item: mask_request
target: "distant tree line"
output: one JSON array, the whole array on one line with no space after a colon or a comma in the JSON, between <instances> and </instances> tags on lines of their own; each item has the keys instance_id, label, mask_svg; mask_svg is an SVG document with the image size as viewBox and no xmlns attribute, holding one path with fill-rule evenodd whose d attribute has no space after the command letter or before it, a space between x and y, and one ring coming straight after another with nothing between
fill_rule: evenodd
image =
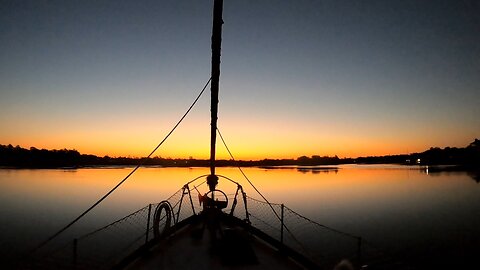
<instances>
[{"instance_id":1,"label":"distant tree line","mask_svg":"<svg viewBox=\"0 0 480 270\"><path fill-rule=\"evenodd\" d=\"M437 147L433 147L426 151L418 155L418 159L419 158L429 164L435 165L436 164L453 164L476 165L480 165L480 140L476 139L465 148L447 147L442 149Z\"/></svg>"},{"instance_id":2,"label":"distant tree line","mask_svg":"<svg viewBox=\"0 0 480 270\"><path fill-rule=\"evenodd\" d=\"M361 157L354 159L354 163L375 164L385 163L396 164L408 164L431 165L462 165L462 166L478 170L480 166L480 140L476 139L466 147L462 148L450 147L446 147L442 149L438 147L433 147L423 152L410 154L398 155L377 156L365 157Z\"/></svg>"},{"instance_id":3,"label":"distant tree line","mask_svg":"<svg viewBox=\"0 0 480 270\"><path fill-rule=\"evenodd\" d=\"M192 158L186 159L177 159L156 157L150 158L112 157L107 156L101 157L93 155L81 154L76 150L60 149L62 150L54 150L38 149L33 147L26 149L19 146L5 145L0 145L0 166L8 167L31 168L49 168L72 167L101 166L126 166L142 164L149 166L178 167L206 167L210 166L209 160L197 159ZM436 147L420 153L398 155L376 156L353 158L344 158L314 155L310 157L302 156L295 159L270 159L243 161L218 160L216 166L240 166L244 167L255 166L285 166L294 165L305 166L328 165L351 164L381 164L379 163L402 164L439 165L443 164L454 165L461 165L468 168L473 168L478 170L480 166L480 140L476 139L470 144L464 148L447 147L443 149Z\"/></svg>"},{"instance_id":4,"label":"distant tree line","mask_svg":"<svg viewBox=\"0 0 480 270\"><path fill-rule=\"evenodd\" d=\"M6 146L4 145L0 145L0 166L27 167L35 168L38 167L62 167L73 166L79 163L81 155L78 151L65 149L59 150L53 150L39 149L32 147L29 149L22 148L18 145L14 147L11 145Z\"/></svg>"},{"instance_id":5,"label":"distant tree line","mask_svg":"<svg viewBox=\"0 0 480 270\"><path fill-rule=\"evenodd\" d=\"M190 163L194 163L198 166L208 166L208 160L181 159L176 159L156 157L150 158L112 157L106 156L102 157L86 154L81 154L76 150L70 150L66 149L56 150L38 149L34 147L26 149L19 146L5 145L0 145L0 166L13 167L38 168L82 167L89 166L126 166L142 164L147 165L170 166L194 166Z\"/></svg>"},{"instance_id":6,"label":"distant tree line","mask_svg":"<svg viewBox=\"0 0 480 270\"><path fill-rule=\"evenodd\" d=\"M66 149L56 150L38 149L34 147L26 149L19 146L5 145L0 145L0 166L34 168L82 167L89 166L126 166L142 164L149 166L180 167L207 167L211 165L209 160L189 158L190 159L177 159L156 157L150 158L112 157L107 156L101 157L93 155L81 154L76 150L70 150ZM302 156L296 159L270 159L243 161L221 160L216 160L216 165L220 167L225 166L240 166L244 167L255 166L275 166L298 165L306 166L339 164L351 162L349 160L326 156L321 157L316 155L311 157Z\"/></svg>"}]
</instances>

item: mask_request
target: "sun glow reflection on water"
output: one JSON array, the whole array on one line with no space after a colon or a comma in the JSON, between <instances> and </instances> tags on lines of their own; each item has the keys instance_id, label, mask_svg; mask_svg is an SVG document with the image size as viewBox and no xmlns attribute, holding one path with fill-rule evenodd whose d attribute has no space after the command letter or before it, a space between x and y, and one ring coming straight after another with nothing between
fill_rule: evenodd
<instances>
[{"instance_id":1,"label":"sun glow reflection on water","mask_svg":"<svg viewBox=\"0 0 480 270\"><path fill-rule=\"evenodd\" d=\"M390 166L362 166L350 165L333 168L318 167L310 168L298 168L294 167L270 169L262 168L243 168L246 174L271 202L283 203L295 211L323 224L361 236L382 246L401 249L434 243L449 243L463 237L480 239L480 217L480 185L466 173L445 174L429 173L418 167ZM71 170L22 170L0 169L0 232L1 236L0 251L8 256L33 246L75 218L107 192L129 173L133 168L91 168ZM209 168L142 168L115 192L64 235L65 238L84 233L109 223L149 204L166 199L190 180L209 173ZM217 168L217 174L228 176L241 184L249 197L260 198L236 168ZM228 194L235 193L235 186L221 179L218 186ZM207 191L207 186L201 185L198 190L203 193Z\"/></svg>"}]
</instances>

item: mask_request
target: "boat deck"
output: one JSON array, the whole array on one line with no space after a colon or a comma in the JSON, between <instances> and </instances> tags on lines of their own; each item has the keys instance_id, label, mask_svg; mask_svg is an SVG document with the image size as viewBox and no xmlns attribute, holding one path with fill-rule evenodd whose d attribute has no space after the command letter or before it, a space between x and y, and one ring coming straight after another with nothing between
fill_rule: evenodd
<instances>
[{"instance_id":1,"label":"boat deck","mask_svg":"<svg viewBox=\"0 0 480 270\"><path fill-rule=\"evenodd\" d=\"M222 225L221 232L221 236L212 237L212 233L201 223L185 227L167 239L163 240L145 254L128 265L126 269L194 269L198 270L217 269L302 269L304 268L288 257L283 255L277 250L240 227L229 227Z\"/></svg>"}]
</instances>

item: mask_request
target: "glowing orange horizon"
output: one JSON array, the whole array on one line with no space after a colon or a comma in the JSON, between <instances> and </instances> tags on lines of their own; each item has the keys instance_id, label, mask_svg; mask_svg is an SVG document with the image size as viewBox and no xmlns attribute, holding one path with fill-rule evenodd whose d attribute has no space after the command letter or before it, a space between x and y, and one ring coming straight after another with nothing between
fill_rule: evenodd
<instances>
[{"instance_id":1,"label":"glowing orange horizon","mask_svg":"<svg viewBox=\"0 0 480 270\"><path fill-rule=\"evenodd\" d=\"M337 156L340 158L353 158L365 156L381 156L422 152L430 148L419 145L415 147L410 147L408 153L403 146L376 145L376 148L372 147L352 144L351 148L347 149L348 146L336 145L332 144L328 147L322 147L316 146L311 148L307 145L297 145L291 144L289 145L272 143L267 145L263 139L260 143L254 144L249 148L242 143L228 145L236 160L288 159L295 159L301 156L306 156L310 157L314 155L327 156ZM78 151L82 154L91 154L101 157L105 156L116 157L130 157L135 158L144 157L151 153L151 151L157 145L137 142L126 143L110 142L102 140L75 144L73 143L68 143L68 140L50 142L46 141L39 143L30 143L22 141L17 143L4 142L0 144L11 144L14 146L18 145L24 148L34 147L38 149L74 149ZM182 158L207 159L210 157L208 144L203 144L200 146L194 144L195 142L177 144L167 143L155 152L152 157L158 156L164 158ZM217 144L217 151L216 155L217 159L231 159L228 153L221 142Z\"/></svg>"},{"instance_id":2,"label":"glowing orange horizon","mask_svg":"<svg viewBox=\"0 0 480 270\"><path fill-rule=\"evenodd\" d=\"M345 157L378 156L423 152L431 147L465 147L473 140L472 133L459 136L453 131L439 135L439 133L414 136L404 135L411 131L395 128L391 131L365 127L361 130L350 126L332 125L326 128L319 124L313 125L292 119L284 119L268 122L260 117L252 118L227 114L229 125L218 125L231 151L237 160L259 160L267 158L276 159L294 159L299 157L316 155ZM89 121L78 123L66 123L60 126L33 125L31 121L19 119L15 123L21 130L9 129L0 130L0 144L19 145L24 148L35 147L41 149L75 149L83 154L91 154L99 156L124 157L145 157L152 151L165 135L170 122L166 122L163 126L152 125L147 121L134 121L129 119L123 121L111 121L107 123L100 121ZM168 158L184 158L209 159L210 141L208 114L198 118L187 119L185 124L179 127L175 132L153 155ZM217 135L217 159L230 159L221 140Z\"/></svg>"}]
</instances>

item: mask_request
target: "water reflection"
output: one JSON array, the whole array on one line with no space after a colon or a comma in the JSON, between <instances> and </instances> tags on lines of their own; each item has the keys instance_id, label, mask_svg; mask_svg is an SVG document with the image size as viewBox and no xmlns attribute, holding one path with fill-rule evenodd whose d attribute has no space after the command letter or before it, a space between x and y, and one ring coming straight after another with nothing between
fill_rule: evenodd
<instances>
[{"instance_id":1,"label":"water reflection","mask_svg":"<svg viewBox=\"0 0 480 270\"><path fill-rule=\"evenodd\" d=\"M466 173L477 183L480 183L480 172L476 171L472 171L474 172L470 172Z\"/></svg>"},{"instance_id":2,"label":"water reflection","mask_svg":"<svg viewBox=\"0 0 480 270\"><path fill-rule=\"evenodd\" d=\"M422 172L433 177L441 175L461 176L465 175L469 176L474 181L479 184L480 180L480 171L476 170L465 170L461 167L454 165L439 165L437 166L420 166L419 169Z\"/></svg>"},{"instance_id":3,"label":"water reflection","mask_svg":"<svg viewBox=\"0 0 480 270\"><path fill-rule=\"evenodd\" d=\"M298 167L297 170L298 172L305 173L310 173L315 174L324 173L328 174L329 173L338 173L338 168L336 167Z\"/></svg>"},{"instance_id":4,"label":"water reflection","mask_svg":"<svg viewBox=\"0 0 480 270\"><path fill-rule=\"evenodd\" d=\"M244 168L248 176L270 201L285 204L294 210L326 225L361 236L382 247L397 251L427 249L433 245L440 246L448 243L455 247L463 245L464 239L480 239L480 189L478 173L438 173L415 166L379 165L372 166L347 165L332 167ZM93 168L70 170L10 170L0 169L0 218L0 255L9 256L31 247L70 221L108 191L129 173L132 168ZM200 175L208 174L208 168L143 168L66 234L65 238L84 233L128 214L148 204L163 200L178 190L186 182ZM249 196L260 198L236 168L218 168L218 173L239 181ZM219 187L228 193L233 186L230 182L220 181ZM206 192L207 186L198 187L200 193Z\"/></svg>"}]
</instances>

